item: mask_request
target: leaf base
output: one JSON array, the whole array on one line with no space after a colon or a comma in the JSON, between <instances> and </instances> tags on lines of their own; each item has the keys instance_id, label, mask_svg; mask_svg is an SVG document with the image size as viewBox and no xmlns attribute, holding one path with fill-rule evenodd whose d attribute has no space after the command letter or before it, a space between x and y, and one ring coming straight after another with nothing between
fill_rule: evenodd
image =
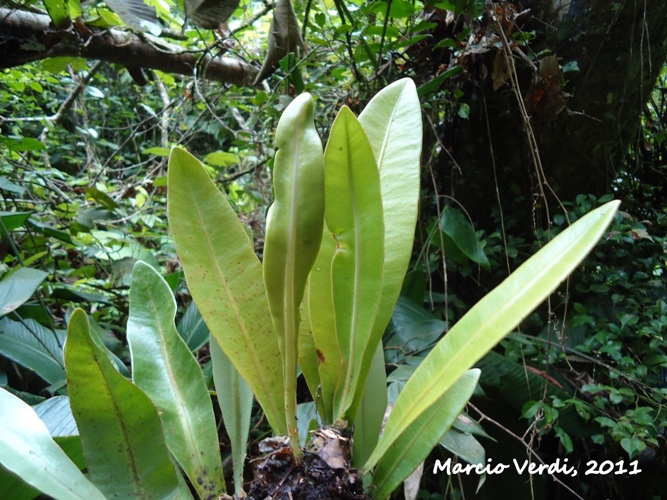
<instances>
[{"instance_id":1,"label":"leaf base","mask_svg":"<svg viewBox=\"0 0 667 500\"><path fill-rule=\"evenodd\" d=\"M364 493L362 477L358 470L350 467L350 438L332 426L316 431L300 463L297 462L287 441L266 455L256 460L254 465L255 477L250 486L248 499L262 500L269 498L280 500L298 499L303 500L335 500L339 499L362 500L371 500L372 497ZM275 438L270 438L275 447Z\"/></svg>"}]
</instances>

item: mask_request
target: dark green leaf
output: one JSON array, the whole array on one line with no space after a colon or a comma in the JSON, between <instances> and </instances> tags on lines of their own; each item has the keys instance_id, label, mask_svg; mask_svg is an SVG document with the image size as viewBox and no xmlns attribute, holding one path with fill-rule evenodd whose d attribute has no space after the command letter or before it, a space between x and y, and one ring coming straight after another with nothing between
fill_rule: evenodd
<instances>
[{"instance_id":1,"label":"dark green leaf","mask_svg":"<svg viewBox=\"0 0 667 500\"><path fill-rule=\"evenodd\" d=\"M105 208L90 208L81 212L81 214L77 217L76 222L88 229L92 229L97 221L109 220L115 218L114 214L109 210Z\"/></svg>"},{"instance_id":2,"label":"dark green leaf","mask_svg":"<svg viewBox=\"0 0 667 500\"><path fill-rule=\"evenodd\" d=\"M485 452L484 448L474 436L470 434L462 432L452 427L443 437L440 441L441 446L465 461L471 464L486 464Z\"/></svg>"},{"instance_id":3,"label":"dark green leaf","mask_svg":"<svg viewBox=\"0 0 667 500\"><path fill-rule=\"evenodd\" d=\"M63 357L64 333L59 331L54 332L45 328L33 320L14 321L3 317L0 321L0 354L13 361L33 371L49 383L54 384L66 380Z\"/></svg>"},{"instance_id":4,"label":"dark green leaf","mask_svg":"<svg viewBox=\"0 0 667 500\"><path fill-rule=\"evenodd\" d=\"M354 424L355 432L355 438L352 458L354 467L361 468L377 444L380 435L382 424L387 408L387 378L385 368L384 350L381 341L375 353L366 383Z\"/></svg>"},{"instance_id":5,"label":"dark green leaf","mask_svg":"<svg viewBox=\"0 0 667 500\"><path fill-rule=\"evenodd\" d=\"M418 95L421 99L431 93L437 92L444 81L455 76L464 72L464 70L462 66L457 65L447 70L423 85L418 89Z\"/></svg>"},{"instance_id":6,"label":"dark green leaf","mask_svg":"<svg viewBox=\"0 0 667 500\"><path fill-rule=\"evenodd\" d=\"M195 303L191 302L182 317L178 325L179 333L183 338L192 352L199 350L210 338L210 332Z\"/></svg>"},{"instance_id":7,"label":"dark green leaf","mask_svg":"<svg viewBox=\"0 0 667 500\"><path fill-rule=\"evenodd\" d=\"M103 207L113 211L120 205L108 195L95 187L89 187L86 191L86 196L94 200Z\"/></svg>"},{"instance_id":8,"label":"dark green leaf","mask_svg":"<svg viewBox=\"0 0 667 500\"><path fill-rule=\"evenodd\" d=\"M29 217L32 212L8 212L2 211L0 214L0 219L6 231L11 231L17 228L22 226Z\"/></svg>"},{"instance_id":9,"label":"dark green leaf","mask_svg":"<svg viewBox=\"0 0 667 500\"><path fill-rule=\"evenodd\" d=\"M49 226L34 218L30 218L27 222L28 226L45 235L53 237L61 241L74 245L74 242L71 237L69 233L61 230L55 229Z\"/></svg>"},{"instance_id":10,"label":"dark green leaf","mask_svg":"<svg viewBox=\"0 0 667 500\"><path fill-rule=\"evenodd\" d=\"M483 437L494 440L484 429L478 422L472 419L464 412L459 415L459 416L455 422L454 421L453 427L461 432L475 435Z\"/></svg>"},{"instance_id":11,"label":"dark green leaf","mask_svg":"<svg viewBox=\"0 0 667 500\"><path fill-rule=\"evenodd\" d=\"M15 500L32 500L40 495L40 491L21 479L21 478L0 464L0 498Z\"/></svg>"},{"instance_id":12,"label":"dark green leaf","mask_svg":"<svg viewBox=\"0 0 667 500\"><path fill-rule=\"evenodd\" d=\"M4 176L0 176L0 190L11 192L16 194L21 195L25 192L25 188L23 186L16 184L8 179L8 178Z\"/></svg>"},{"instance_id":13,"label":"dark green leaf","mask_svg":"<svg viewBox=\"0 0 667 500\"><path fill-rule=\"evenodd\" d=\"M18 308L30 298L48 275L48 273L37 269L29 268L20 268L0 281L0 318Z\"/></svg>"},{"instance_id":14,"label":"dark green leaf","mask_svg":"<svg viewBox=\"0 0 667 500\"><path fill-rule=\"evenodd\" d=\"M88 302L92 303L94 302L107 305L112 305L113 303L105 296L101 294L85 291L75 286L63 285L58 285L53 288L52 297L58 298L75 302Z\"/></svg>"},{"instance_id":15,"label":"dark green leaf","mask_svg":"<svg viewBox=\"0 0 667 500\"><path fill-rule=\"evenodd\" d=\"M460 211L449 206L446 206L441 213L440 226L444 234L456 247L459 250L469 259L488 270L490 266L488 259L485 254L472 226L466 217Z\"/></svg>"}]
</instances>

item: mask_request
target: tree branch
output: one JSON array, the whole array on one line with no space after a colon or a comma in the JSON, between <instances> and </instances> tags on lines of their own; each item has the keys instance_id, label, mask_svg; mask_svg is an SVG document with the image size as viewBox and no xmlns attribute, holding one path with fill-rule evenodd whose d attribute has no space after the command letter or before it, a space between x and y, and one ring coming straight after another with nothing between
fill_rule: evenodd
<instances>
[{"instance_id":1,"label":"tree branch","mask_svg":"<svg viewBox=\"0 0 667 500\"><path fill-rule=\"evenodd\" d=\"M88 27L94 35L85 38L73 26L63 30L55 30L48 16L25 11L0 8L0 69L19 66L27 63L52 57L80 57L120 64L130 67L140 67L154 69L169 73L193 76L198 62L203 58L205 71L200 76L205 79L239 85L252 85L257 69L241 60L224 57L212 57L208 54L188 52L179 47L160 40L159 45L152 43L148 38L117 29L102 30L92 27Z\"/></svg>"}]
</instances>

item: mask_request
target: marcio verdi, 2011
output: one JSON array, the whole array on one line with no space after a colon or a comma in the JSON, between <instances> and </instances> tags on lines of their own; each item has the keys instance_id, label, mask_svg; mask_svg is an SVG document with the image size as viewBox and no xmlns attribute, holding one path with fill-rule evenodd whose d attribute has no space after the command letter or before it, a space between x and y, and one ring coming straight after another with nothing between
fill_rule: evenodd
<instances>
[{"instance_id":1,"label":"marcio verdi, 2011","mask_svg":"<svg viewBox=\"0 0 667 500\"><path fill-rule=\"evenodd\" d=\"M468 475L472 473L480 475L485 474L493 475L500 474L513 467L518 475L525 473L531 474L562 474L574 477L578 475L576 468L569 465L567 457L562 460L558 458L555 462L538 464L527 459L520 462L515 459L511 460L513 465L501 463L493 464L491 458L487 459L487 464L462 464L457 462L453 463L451 457L443 463L437 459L433 467L433 474L444 472L449 475L463 474ZM623 460L616 462L605 460L599 464L594 460L586 462L586 470L583 475L606 475L610 474L619 475L625 474L634 475L639 474L643 471L638 467L638 460L629 463L630 469L626 469Z\"/></svg>"}]
</instances>

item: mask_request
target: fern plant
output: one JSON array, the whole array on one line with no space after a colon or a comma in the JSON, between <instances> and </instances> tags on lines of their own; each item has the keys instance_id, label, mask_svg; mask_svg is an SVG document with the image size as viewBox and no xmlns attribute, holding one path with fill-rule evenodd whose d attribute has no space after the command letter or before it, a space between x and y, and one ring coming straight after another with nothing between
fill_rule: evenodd
<instances>
[{"instance_id":1,"label":"fern plant","mask_svg":"<svg viewBox=\"0 0 667 500\"><path fill-rule=\"evenodd\" d=\"M313 123L314 102L307 93L295 99L285 111L276 131L277 152L274 169L275 201L269 212L263 264L257 257L247 231L199 161L180 147L172 149L168 178L169 223L191 293L210 330L215 383L233 448L236 495L243 495L241 477L253 393L276 434L287 436L295 463L304 456L297 425L296 379L301 368L323 425L354 430L351 463L367 476L374 497L384 499L423 461L467 404L480 375L473 365L510 332L571 273L600 238L617 210L618 202L610 202L581 218L538 252L462 317L428 354L402 390L380 436L387 398L381 337L393 311L410 258L417 214L421 144L421 118L416 89L411 80L401 80L380 91L358 118L345 106L335 119L324 151ZM0 463L28 484L55 498L191 498L185 476L199 498L217 498L225 489L211 401L200 368L174 326L175 302L169 286L153 268L139 261L133 271L127 336L132 354L132 381L122 375L96 334L95 326L81 309L72 313L64 355L71 408L78 429L87 475L62 451L36 413L17 397L0 388Z\"/></svg>"}]
</instances>

